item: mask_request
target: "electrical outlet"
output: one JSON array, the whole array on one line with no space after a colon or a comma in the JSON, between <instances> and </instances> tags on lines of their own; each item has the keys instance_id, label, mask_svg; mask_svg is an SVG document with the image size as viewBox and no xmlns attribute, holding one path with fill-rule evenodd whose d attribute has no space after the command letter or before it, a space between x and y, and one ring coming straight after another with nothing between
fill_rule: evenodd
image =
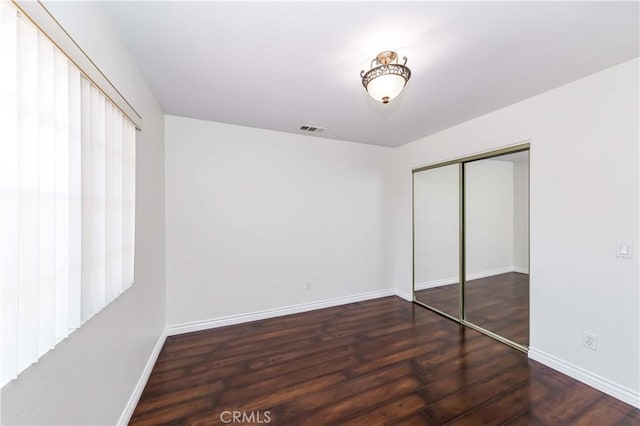
<instances>
[{"instance_id":1,"label":"electrical outlet","mask_svg":"<svg viewBox=\"0 0 640 426\"><path fill-rule=\"evenodd\" d=\"M306 282L305 285L305 290L309 291L310 289L311 291L312 286L311 282Z\"/></svg>"},{"instance_id":2,"label":"electrical outlet","mask_svg":"<svg viewBox=\"0 0 640 426\"><path fill-rule=\"evenodd\" d=\"M597 336L591 333L589 333L585 331L583 334L583 346L587 348L592 350L597 351Z\"/></svg>"}]
</instances>

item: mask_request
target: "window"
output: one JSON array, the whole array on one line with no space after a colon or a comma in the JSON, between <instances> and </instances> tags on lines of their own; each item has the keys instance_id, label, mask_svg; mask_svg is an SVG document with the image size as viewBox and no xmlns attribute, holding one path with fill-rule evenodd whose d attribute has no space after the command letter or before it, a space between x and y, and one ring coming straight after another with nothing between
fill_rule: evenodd
<instances>
[{"instance_id":1,"label":"window","mask_svg":"<svg viewBox=\"0 0 640 426\"><path fill-rule=\"evenodd\" d=\"M26 17L19 13L13 3L0 1L0 355L0 386L6 384L134 283L135 167L135 125Z\"/></svg>"}]
</instances>

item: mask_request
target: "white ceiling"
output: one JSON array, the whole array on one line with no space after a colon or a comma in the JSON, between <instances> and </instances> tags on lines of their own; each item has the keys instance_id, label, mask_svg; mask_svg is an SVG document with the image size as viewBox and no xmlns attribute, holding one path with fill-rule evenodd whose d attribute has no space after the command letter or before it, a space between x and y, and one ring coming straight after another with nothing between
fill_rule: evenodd
<instances>
[{"instance_id":1,"label":"white ceiling","mask_svg":"<svg viewBox=\"0 0 640 426\"><path fill-rule=\"evenodd\" d=\"M109 2L104 5L166 113L200 119L296 133L301 124L328 127L321 137L390 146L401 145L633 58L639 55L638 3L588 2L431 2L427 3L339 2L312 3L308 2ZM361 85L360 72L382 50L396 50L401 57L406 55L413 75L402 94L386 106L369 98Z\"/></svg>"}]
</instances>

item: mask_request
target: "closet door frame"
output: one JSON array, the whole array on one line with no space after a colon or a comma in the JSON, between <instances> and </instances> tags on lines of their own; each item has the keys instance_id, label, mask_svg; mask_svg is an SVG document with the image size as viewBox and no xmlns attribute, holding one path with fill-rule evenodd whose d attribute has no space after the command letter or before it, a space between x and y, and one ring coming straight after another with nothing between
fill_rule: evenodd
<instances>
[{"instance_id":1,"label":"closet door frame","mask_svg":"<svg viewBox=\"0 0 640 426\"><path fill-rule=\"evenodd\" d=\"M466 239L465 228L465 164L471 162L524 151L530 151L530 142L525 142L516 145L459 158L420 167L412 170L412 289L412 295L413 303L417 304L463 325L480 332L499 341L525 353L528 353L528 346L517 343L466 320L465 301L466 266L466 250L465 243ZM459 282L459 316L457 317L432 307L416 298L415 278L416 274L415 243L415 173L447 166L458 164L459 176L458 182L459 188ZM531 274L531 266L529 261L529 277Z\"/></svg>"}]
</instances>

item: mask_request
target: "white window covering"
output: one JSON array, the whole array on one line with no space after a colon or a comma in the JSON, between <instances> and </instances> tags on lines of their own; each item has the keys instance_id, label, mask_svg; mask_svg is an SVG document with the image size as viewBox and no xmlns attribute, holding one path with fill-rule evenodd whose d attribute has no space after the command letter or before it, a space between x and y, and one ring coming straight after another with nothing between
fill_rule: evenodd
<instances>
[{"instance_id":1,"label":"white window covering","mask_svg":"<svg viewBox=\"0 0 640 426\"><path fill-rule=\"evenodd\" d=\"M0 383L2 387L134 283L135 174L135 126L80 71L60 50L9 2L0 1Z\"/></svg>"}]
</instances>

